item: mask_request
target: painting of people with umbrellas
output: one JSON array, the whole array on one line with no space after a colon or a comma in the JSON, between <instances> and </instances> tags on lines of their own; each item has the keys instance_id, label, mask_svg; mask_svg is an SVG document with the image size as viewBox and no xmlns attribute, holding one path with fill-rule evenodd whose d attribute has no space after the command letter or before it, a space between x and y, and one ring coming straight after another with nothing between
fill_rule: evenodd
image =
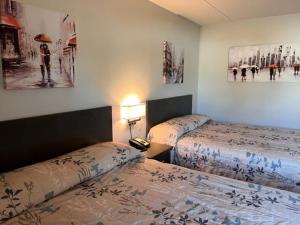
<instances>
[{"instance_id":1,"label":"painting of people with umbrellas","mask_svg":"<svg viewBox=\"0 0 300 225\"><path fill-rule=\"evenodd\" d=\"M67 14L60 12L52 11L36 7L32 5L19 2L15 0L0 0L0 39L2 66L4 86L6 89L15 90L37 88L49 88L62 87L60 88L74 87L75 79L77 41L75 21Z\"/></svg>"},{"instance_id":2,"label":"painting of people with umbrellas","mask_svg":"<svg viewBox=\"0 0 300 225\"><path fill-rule=\"evenodd\" d=\"M259 45L247 46L231 47L229 50L228 76L228 80L232 82L300 82L300 43L285 43L283 44L273 44Z\"/></svg>"}]
</instances>

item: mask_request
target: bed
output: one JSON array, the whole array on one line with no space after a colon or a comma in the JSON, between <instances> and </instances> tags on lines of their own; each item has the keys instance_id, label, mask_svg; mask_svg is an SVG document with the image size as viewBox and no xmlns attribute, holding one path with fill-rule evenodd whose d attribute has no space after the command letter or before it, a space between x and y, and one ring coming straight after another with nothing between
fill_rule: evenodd
<instances>
[{"instance_id":1,"label":"bed","mask_svg":"<svg viewBox=\"0 0 300 225\"><path fill-rule=\"evenodd\" d=\"M181 96L173 98L148 101L147 105L148 109L147 119L148 123L149 139L152 141L167 144L174 146L175 163L181 166L227 177L295 192L300 194L300 131L296 130L262 127L248 125L228 123L213 121L203 115L198 118L190 116L192 108L192 96ZM186 125L185 118L189 118L191 123L200 122L177 135L176 132ZM172 104L172 113L167 110L160 110L158 115L157 110L169 102ZM185 101L185 105L181 104Z\"/></svg>"},{"instance_id":2,"label":"bed","mask_svg":"<svg viewBox=\"0 0 300 225\"><path fill-rule=\"evenodd\" d=\"M24 120L31 122L30 130L24 129L27 138L19 146L6 142L6 148L20 152L23 146L29 155L37 149L36 143L44 147L40 151L44 161L29 165L32 161L32 157L5 163L0 157L1 168L4 172L0 174L0 223L4 225L51 225L55 224L66 225L112 225L145 224L149 225L178 224L199 224L203 225L214 224L239 225L244 224L277 224L296 225L300 219L300 195L295 193L280 190L218 176L144 158L141 152L127 145L111 141L111 107L75 112L5 122L5 126L9 131L11 127L18 128L24 128ZM46 132L57 133L53 139L44 137L50 148L28 133L36 134L40 126L36 122L41 120L52 125ZM62 143L66 148L56 146L55 151L51 143ZM70 143L60 136L66 133ZM5 151L1 151L2 156L6 156ZM54 157L59 151L64 153ZM62 122L65 126L56 126ZM6 138L12 138L8 132ZM26 167L19 168L21 164ZM55 125L55 121L61 121ZM70 127L66 126L69 122Z\"/></svg>"},{"instance_id":3,"label":"bed","mask_svg":"<svg viewBox=\"0 0 300 225\"><path fill-rule=\"evenodd\" d=\"M41 163L1 175L0 180L0 190L0 221L5 225L51 225L55 224L66 225L105 225L154 224L158 225L169 224L226 224L230 225L241 224L251 225L258 224L299 224L300 214L300 198L297 194L247 183L188 169L143 158L142 153L126 145L111 142L107 142L87 147L69 154Z\"/></svg>"}]
</instances>

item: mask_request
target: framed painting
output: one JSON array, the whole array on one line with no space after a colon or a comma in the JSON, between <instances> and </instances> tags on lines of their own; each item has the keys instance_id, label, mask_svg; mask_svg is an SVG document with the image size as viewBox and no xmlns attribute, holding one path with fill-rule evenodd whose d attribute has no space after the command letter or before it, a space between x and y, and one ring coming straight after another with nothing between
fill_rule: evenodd
<instances>
[{"instance_id":1,"label":"framed painting","mask_svg":"<svg viewBox=\"0 0 300 225\"><path fill-rule=\"evenodd\" d=\"M14 0L0 0L0 39L2 66L4 85L5 88L14 90L36 88L74 87L75 79L75 72L77 41L75 21L67 14L40 8Z\"/></svg>"},{"instance_id":2,"label":"framed painting","mask_svg":"<svg viewBox=\"0 0 300 225\"><path fill-rule=\"evenodd\" d=\"M184 50L181 50L179 56L177 54L175 47L172 43L166 41L165 43L164 41L164 49L163 70L163 78L164 84L179 84L183 83L184 77Z\"/></svg>"},{"instance_id":3,"label":"framed painting","mask_svg":"<svg viewBox=\"0 0 300 225\"><path fill-rule=\"evenodd\" d=\"M300 82L300 43L295 43L291 44L271 44L247 46L231 47L229 51L228 76L228 80L232 82Z\"/></svg>"}]
</instances>

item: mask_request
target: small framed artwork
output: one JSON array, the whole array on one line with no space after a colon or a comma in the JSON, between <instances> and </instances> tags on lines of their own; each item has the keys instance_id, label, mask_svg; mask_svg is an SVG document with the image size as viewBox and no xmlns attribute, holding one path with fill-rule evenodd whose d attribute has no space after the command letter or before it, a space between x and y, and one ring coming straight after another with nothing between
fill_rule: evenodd
<instances>
[{"instance_id":1,"label":"small framed artwork","mask_svg":"<svg viewBox=\"0 0 300 225\"><path fill-rule=\"evenodd\" d=\"M184 50L179 51L179 55L177 55L177 51L172 43L166 41L165 43L164 41L164 50L163 71L163 78L164 84L179 84L183 83L184 77Z\"/></svg>"},{"instance_id":2,"label":"small framed artwork","mask_svg":"<svg viewBox=\"0 0 300 225\"><path fill-rule=\"evenodd\" d=\"M286 44L282 44L271 44L247 46L231 47L229 50L228 77L229 82L300 82L300 43Z\"/></svg>"},{"instance_id":3,"label":"small framed artwork","mask_svg":"<svg viewBox=\"0 0 300 225\"><path fill-rule=\"evenodd\" d=\"M0 13L1 17L0 26L0 39L2 66L4 81L4 87L7 89L19 90L20 89L43 88L68 87L74 87L77 41L75 21L70 15L63 13L40 8L14 0L0 0Z\"/></svg>"}]
</instances>

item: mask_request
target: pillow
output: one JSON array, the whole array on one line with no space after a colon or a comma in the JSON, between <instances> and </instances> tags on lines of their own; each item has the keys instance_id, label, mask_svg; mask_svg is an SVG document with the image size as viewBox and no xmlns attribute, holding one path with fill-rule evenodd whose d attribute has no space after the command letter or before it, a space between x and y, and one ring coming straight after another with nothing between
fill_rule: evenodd
<instances>
[{"instance_id":1,"label":"pillow","mask_svg":"<svg viewBox=\"0 0 300 225\"><path fill-rule=\"evenodd\" d=\"M150 129L148 136L148 140L159 143L163 144L167 144L171 146L175 146L177 142L178 139L184 134L197 128L201 126L205 123L210 120L209 117L201 115L185 115L187 116L178 117L174 118L162 123L157 125Z\"/></svg>"},{"instance_id":2,"label":"pillow","mask_svg":"<svg viewBox=\"0 0 300 225\"><path fill-rule=\"evenodd\" d=\"M51 160L29 166L9 172L0 174L0 222L3 222L17 215L23 211L29 208L53 197L65 191L78 184L94 177L102 174L116 167L124 164L128 161L142 156L141 152L129 146L124 144L108 142L109 143L101 143L78 150Z\"/></svg>"}]
</instances>

